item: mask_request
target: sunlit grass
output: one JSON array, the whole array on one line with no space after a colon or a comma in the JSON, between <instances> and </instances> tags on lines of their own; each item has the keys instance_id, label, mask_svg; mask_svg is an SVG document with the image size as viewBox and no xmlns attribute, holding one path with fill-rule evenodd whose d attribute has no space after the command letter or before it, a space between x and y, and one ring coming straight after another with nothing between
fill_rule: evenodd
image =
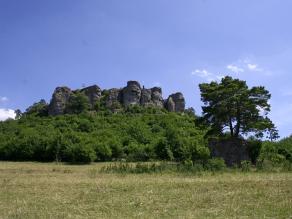
<instances>
[{"instance_id":1,"label":"sunlit grass","mask_svg":"<svg viewBox=\"0 0 292 219\"><path fill-rule=\"evenodd\" d=\"M241 172L211 173L205 173L193 175L188 175L171 173L143 174L106 174L99 171L101 167L109 164L75 165L65 165L52 163L48 164L42 163L25 163L0 162L0 218L136 218L251 218L287 218L292 217L292 173L265 173L257 172L245 173Z\"/></svg>"}]
</instances>

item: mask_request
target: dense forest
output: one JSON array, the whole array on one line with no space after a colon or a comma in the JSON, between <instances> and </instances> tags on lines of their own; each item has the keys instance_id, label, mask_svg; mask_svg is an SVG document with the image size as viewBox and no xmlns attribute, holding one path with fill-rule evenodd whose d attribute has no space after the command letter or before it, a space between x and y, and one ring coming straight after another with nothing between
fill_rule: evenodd
<instances>
[{"instance_id":1,"label":"dense forest","mask_svg":"<svg viewBox=\"0 0 292 219\"><path fill-rule=\"evenodd\" d=\"M208 163L212 158L209 147L209 139L241 139L247 142L250 161L259 167L268 166L291 166L292 160L292 137L286 138L279 141L275 141L278 137L277 130L267 115L270 110L268 102L271 94L262 87L248 88L245 82L225 76L220 83L215 82L200 84L201 97L204 103L202 116L197 116L193 109L186 109L182 112L170 112L165 109L151 106L130 105L122 108L118 111L113 111L107 108L102 99L91 108L87 97L83 92L74 93L66 104L64 114L60 115L48 115L48 104L43 100L32 105L23 113L19 110L15 111L17 115L15 120L11 119L0 123L0 160L29 161L40 161L44 162L53 161L75 163L86 163L102 161L152 161L161 160L188 163Z\"/></svg>"}]
</instances>

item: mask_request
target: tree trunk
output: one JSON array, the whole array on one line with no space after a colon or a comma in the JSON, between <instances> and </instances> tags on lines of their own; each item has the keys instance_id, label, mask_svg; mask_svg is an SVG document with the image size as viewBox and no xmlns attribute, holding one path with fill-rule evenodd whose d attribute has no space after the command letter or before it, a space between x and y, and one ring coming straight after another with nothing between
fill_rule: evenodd
<instances>
[{"instance_id":1,"label":"tree trunk","mask_svg":"<svg viewBox=\"0 0 292 219\"><path fill-rule=\"evenodd\" d=\"M237 138L239 135L240 131L241 121L240 116L241 118L240 113L240 106L238 101L237 103L237 111L236 115L237 123L235 129L236 129L235 131L235 135L233 135Z\"/></svg>"},{"instance_id":2,"label":"tree trunk","mask_svg":"<svg viewBox=\"0 0 292 219\"><path fill-rule=\"evenodd\" d=\"M230 134L233 138L234 135L234 131L231 117L229 115L229 122Z\"/></svg>"}]
</instances>

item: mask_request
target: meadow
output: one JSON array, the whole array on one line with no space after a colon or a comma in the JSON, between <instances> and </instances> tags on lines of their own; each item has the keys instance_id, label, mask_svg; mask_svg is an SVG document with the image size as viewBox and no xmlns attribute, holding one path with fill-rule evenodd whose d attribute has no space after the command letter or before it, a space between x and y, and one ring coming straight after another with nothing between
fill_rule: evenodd
<instances>
[{"instance_id":1,"label":"meadow","mask_svg":"<svg viewBox=\"0 0 292 219\"><path fill-rule=\"evenodd\" d=\"M242 172L238 170L219 172L202 172L197 174L175 173L129 174L103 173L99 170L109 163L96 163L85 165L69 165L53 163L15 162L0 162L0 219L17 218L292 218L292 172Z\"/></svg>"}]
</instances>

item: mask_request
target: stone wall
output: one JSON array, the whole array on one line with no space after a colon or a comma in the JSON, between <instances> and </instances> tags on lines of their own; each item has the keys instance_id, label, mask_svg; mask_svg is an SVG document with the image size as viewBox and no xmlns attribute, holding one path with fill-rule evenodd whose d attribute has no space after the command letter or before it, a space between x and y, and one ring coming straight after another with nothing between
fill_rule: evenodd
<instances>
[{"instance_id":1,"label":"stone wall","mask_svg":"<svg viewBox=\"0 0 292 219\"><path fill-rule=\"evenodd\" d=\"M245 140L233 138L234 139L225 139L221 140L213 139L209 140L209 147L211 154L212 157L220 157L224 159L227 166L229 166L240 165L242 161L247 160L251 161L250 160L249 152L248 151L248 144Z\"/></svg>"}]
</instances>

